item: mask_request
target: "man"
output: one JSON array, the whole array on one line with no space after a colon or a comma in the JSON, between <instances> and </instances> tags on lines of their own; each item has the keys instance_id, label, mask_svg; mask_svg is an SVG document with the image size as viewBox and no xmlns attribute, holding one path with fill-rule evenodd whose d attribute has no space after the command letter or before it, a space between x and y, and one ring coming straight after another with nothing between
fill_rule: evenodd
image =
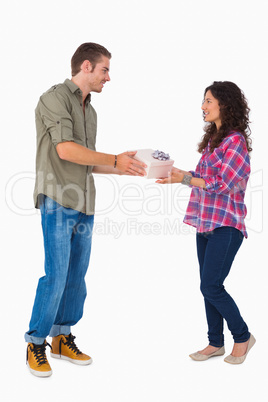
<instances>
[{"instance_id":1,"label":"man","mask_svg":"<svg viewBox=\"0 0 268 402\"><path fill-rule=\"evenodd\" d=\"M40 279L38 285L28 332L24 335L27 345L27 364L32 374L43 377L51 376L52 372L46 356L46 346L50 345L45 341L48 335L52 337L51 357L68 360L76 364L86 365L91 363L91 358L79 350L74 341L75 337L71 333L71 327L79 321L83 314L83 307L86 295L85 276L89 263L94 215L95 197L94 181L92 173L111 173L143 176L145 164L133 160L134 152L129 152L113 155L95 151L96 127L96 113L91 104L91 92L101 92L106 82L110 80L109 72L111 55L103 46L92 43L84 43L75 52L71 60L72 80L66 79L64 83L54 86L41 96L36 109L37 146L36 165L36 180L34 194L35 205L41 212L45 254L45 276Z\"/></svg>"}]
</instances>

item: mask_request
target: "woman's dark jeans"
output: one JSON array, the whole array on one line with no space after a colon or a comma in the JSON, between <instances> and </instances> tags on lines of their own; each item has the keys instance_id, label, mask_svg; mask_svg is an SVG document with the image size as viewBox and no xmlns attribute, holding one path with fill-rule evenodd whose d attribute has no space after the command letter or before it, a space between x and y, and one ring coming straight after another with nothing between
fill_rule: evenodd
<instances>
[{"instance_id":1,"label":"woman's dark jeans","mask_svg":"<svg viewBox=\"0 0 268 402\"><path fill-rule=\"evenodd\" d=\"M208 325L208 332L209 344L216 347L220 347L224 345L223 325L223 319L226 320L228 327L233 336L234 342L239 343L246 342L250 336L247 325L243 320L236 304L232 298L226 291L223 284L225 279L229 273L234 258L243 241L243 234L235 228L231 227L221 227L209 232L201 233L197 233L197 250L199 263L200 267L201 291L204 297L206 313Z\"/></svg>"}]
</instances>

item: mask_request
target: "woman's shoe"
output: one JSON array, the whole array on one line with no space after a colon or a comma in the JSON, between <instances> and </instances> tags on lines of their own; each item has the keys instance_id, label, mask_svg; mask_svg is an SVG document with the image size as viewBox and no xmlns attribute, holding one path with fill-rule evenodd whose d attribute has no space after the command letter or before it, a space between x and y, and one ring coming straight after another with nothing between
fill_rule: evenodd
<instances>
[{"instance_id":1,"label":"woman's shoe","mask_svg":"<svg viewBox=\"0 0 268 402\"><path fill-rule=\"evenodd\" d=\"M249 340L248 346L246 354L240 357L237 357L230 355L225 358L224 361L231 364L240 364L244 362L246 358L248 353L250 350L254 345L256 341L253 335L251 333Z\"/></svg>"},{"instance_id":2,"label":"woman's shoe","mask_svg":"<svg viewBox=\"0 0 268 402\"><path fill-rule=\"evenodd\" d=\"M213 353L208 355L205 355L198 352L188 355L194 360L197 361L203 361L207 360L212 357L217 356L221 356L225 354L225 350L224 346L222 347Z\"/></svg>"}]
</instances>

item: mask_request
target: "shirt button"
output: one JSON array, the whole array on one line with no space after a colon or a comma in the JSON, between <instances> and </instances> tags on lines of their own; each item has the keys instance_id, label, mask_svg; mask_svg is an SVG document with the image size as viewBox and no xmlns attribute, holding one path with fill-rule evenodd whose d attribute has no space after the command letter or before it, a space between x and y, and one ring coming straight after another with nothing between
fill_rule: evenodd
<instances>
[{"instance_id":1,"label":"shirt button","mask_svg":"<svg viewBox=\"0 0 268 402\"><path fill-rule=\"evenodd\" d=\"M60 124L60 121L57 121L57 124Z\"/></svg>"}]
</instances>

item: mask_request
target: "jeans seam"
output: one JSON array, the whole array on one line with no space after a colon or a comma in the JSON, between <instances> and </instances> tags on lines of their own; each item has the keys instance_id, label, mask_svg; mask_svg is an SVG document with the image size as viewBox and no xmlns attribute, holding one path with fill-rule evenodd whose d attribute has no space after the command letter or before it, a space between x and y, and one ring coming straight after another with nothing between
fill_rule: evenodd
<instances>
[{"instance_id":1,"label":"jeans seam","mask_svg":"<svg viewBox=\"0 0 268 402\"><path fill-rule=\"evenodd\" d=\"M224 265L224 263L228 254L229 249L232 241L233 235L234 234L230 231L231 232L231 236L230 236L228 245L226 249L225 255L224 256L223 261L221 265L219 279L218 277L219 283L220 286L220 278L221 278ZM222 316L221 327L221 333L219 334L220 336L220 345L224 344L223 343L223 318ZM222 287L224 282L225 281L222 281ZM220 315L220 312L219 313Z\"/></svg>"},{"instance_id":2,"label":"jeans seam","mask_svg":"<svg viewBox=\"0 0 268 402\"><path fill-rule=\"evenodd\" d=\"M45 247L46 251L48 249L47 240L47 223L46 214L46 210L44 207L44 215L43 217L45 221L44 224L44 239ZM46 286L45 294L43 300L42 306L40 314L40 318L44 317L43 316L45 304L46 299L47 301L48 290L48 286ZM51 267L49 255L48 258L46 254L50 254L49 253L45 253L45 258L47 261L45 264L49 269L50 272ZM45 275L48 276L48 272L45 272Z\"/></svg>"},{"instance_id":3,"label":"jeans seam","mask_svg":"<svg viewBox=\"0 0 268 402\"><path fill-rule=\"evenodd\" d=\"M72 243L72 239L74 235L75 231L75 229L78 225L80 222L82 218L81 213L79 213L78 218L76 223L73 227L72 230L72 234L70 238L71 247L70 248L70 255L68 267L68 273L66 278L65 285L63 293L63 297L64 297L61 301L63 305L62 312L60 319L61 324L55 324L62 326L62 320L64 316L66 307L66 300L67 296L65 292L65 290L67 286L70 275L70 267L71 255ZM68 326L70 326L69 323Z\"/></svg>"},{"instance_id":4,"label":"jeans seam","mask_svg":"<svg viewBox=\"0 0 268 402\"><path fill-rule=\"evenodd\" d=\"M220 276L222 275L223 267L224 267L224 263L228 254L228 252L230 247L231 241L232 243L233 234L231 231L231 235L229 241L228 246L226 250L226 253L225 253L223 261L221 265L220 272ZM222 280L222 286L223 284L224 280L223 282ZM220 279L219 277L219 281L220 283ZM230 270L229 271L230 273Z\"/></svg>"}]
</instances>

